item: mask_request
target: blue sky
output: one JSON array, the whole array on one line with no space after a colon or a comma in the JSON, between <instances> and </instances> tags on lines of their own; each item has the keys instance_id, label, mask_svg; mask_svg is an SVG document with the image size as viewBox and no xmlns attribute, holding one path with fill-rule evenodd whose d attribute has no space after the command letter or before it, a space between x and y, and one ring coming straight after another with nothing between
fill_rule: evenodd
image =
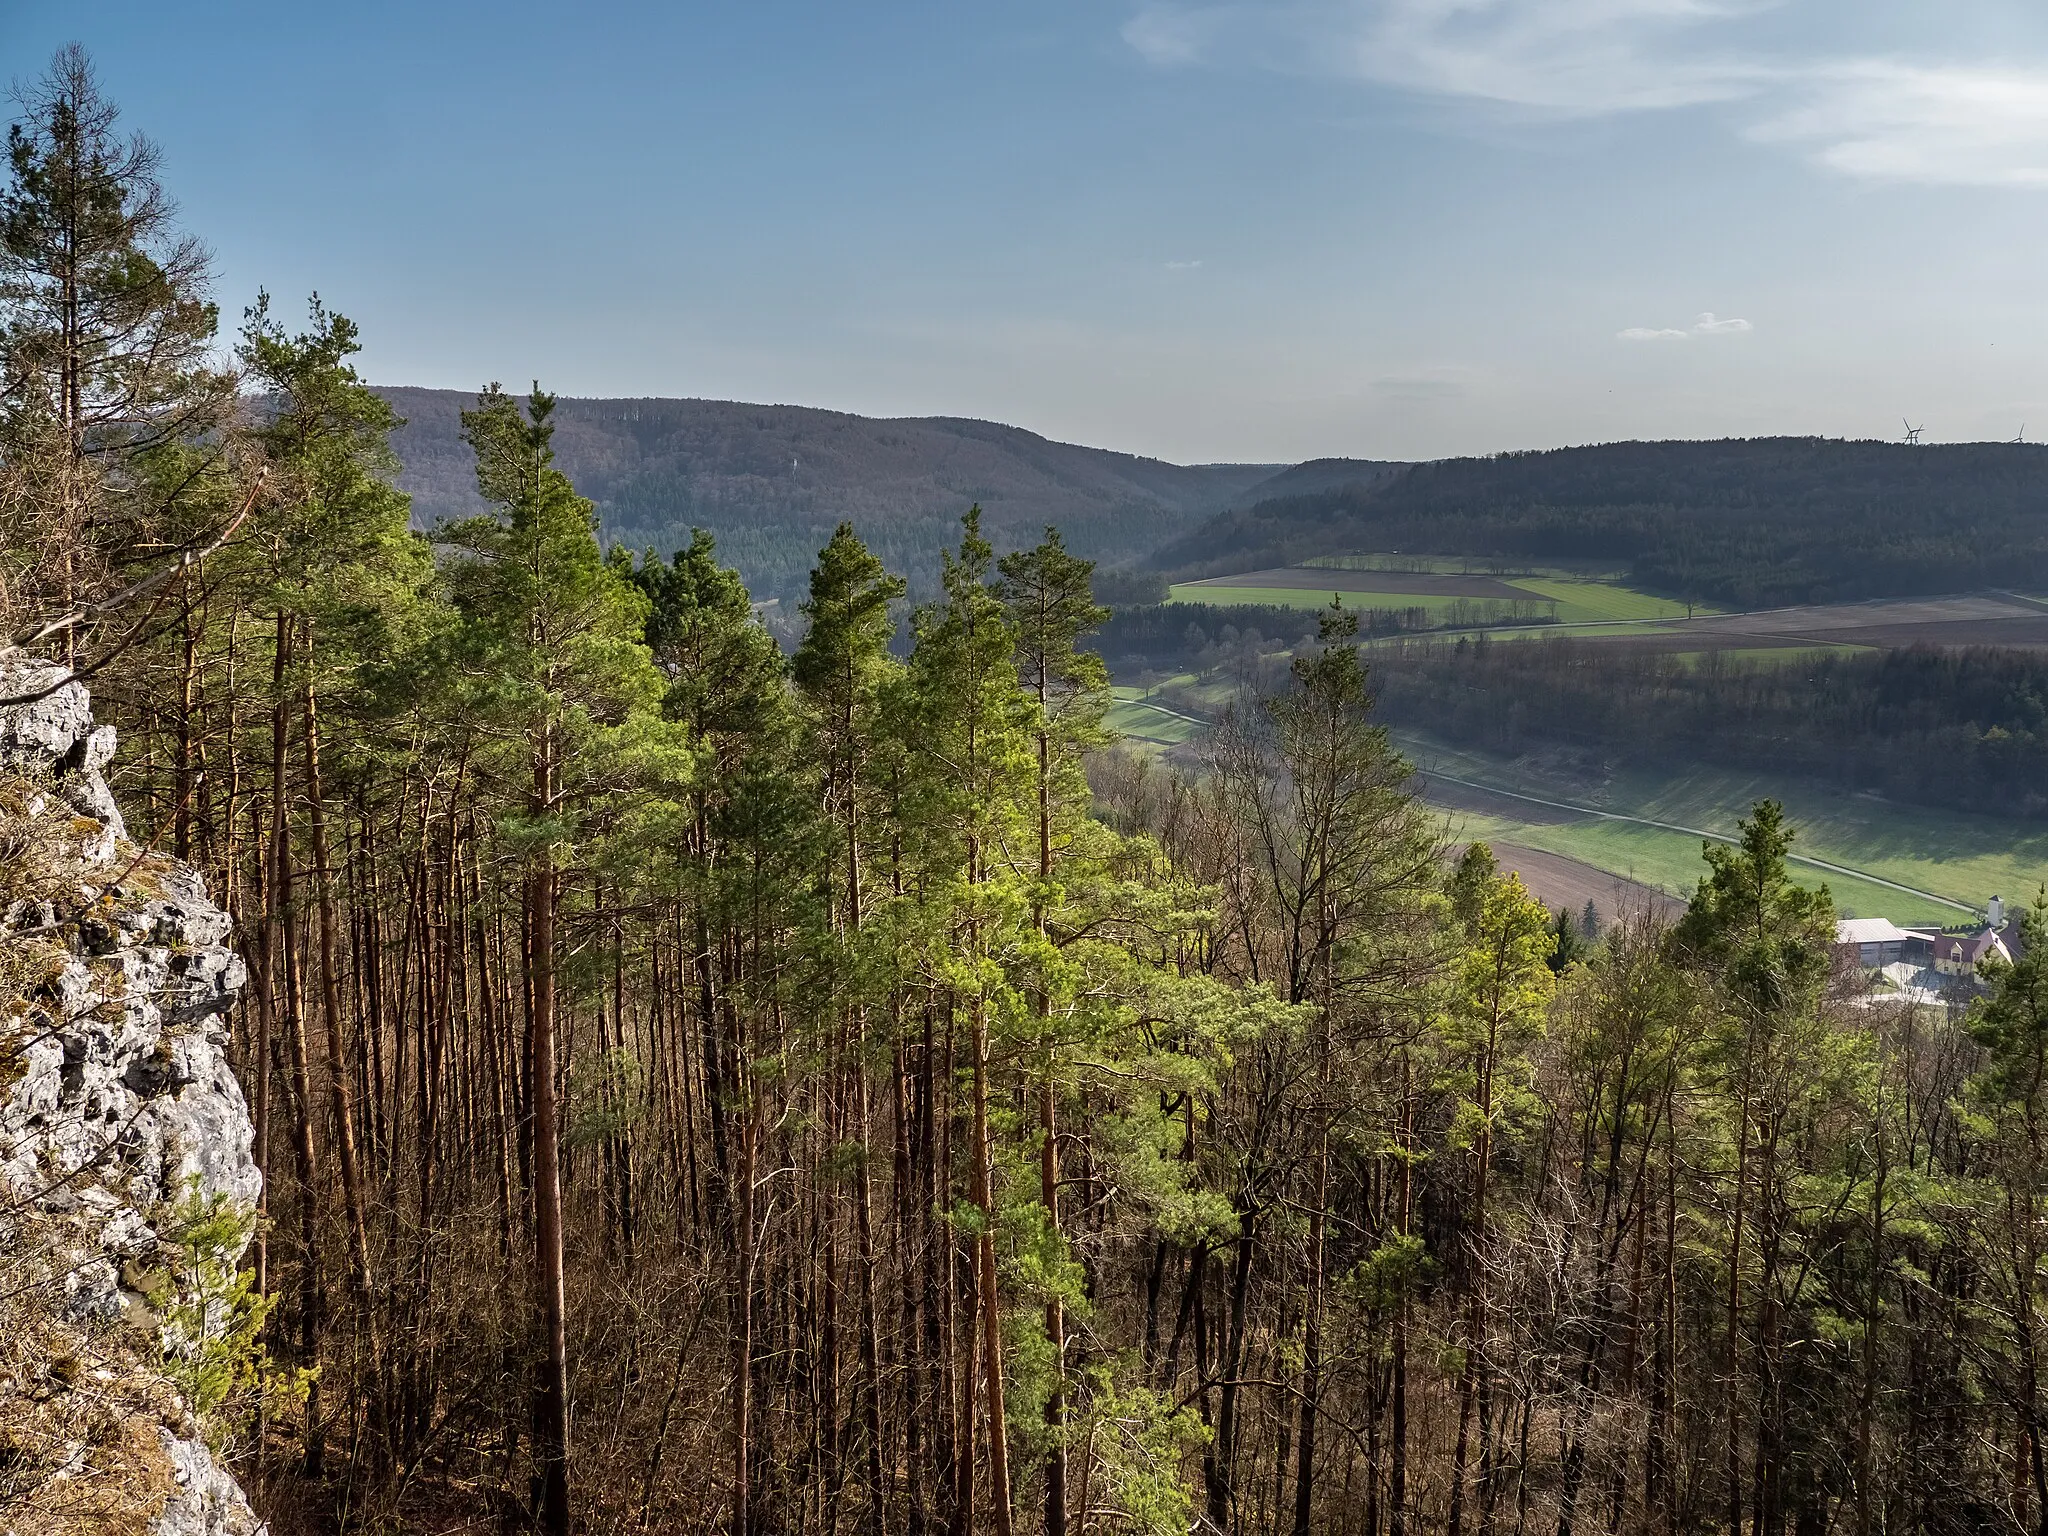
<instances>
[{"instance_id":1,"label":"blue sky","mask_svg":"<svg viewBox=\"0 0 2048 1536\"><path fill-rule=\"evenodd\" d=\"M362 324L373 379L456 387L533 378L565 393L690 395L1005 420L1057 437L1185 460L1416 457L1633 437L1799 432L1894 437L1907 415L1935 441L2048 434L2048 6L2006 0L1079 0L701 4L357 3L321 6L8 0L0 6L0 63L26 78L65 40L85 42L130 124L159 140L188 225L215 248L223 310L233 316L263 284L289 313L311 289Z\"/></svg>"}]
</instances>

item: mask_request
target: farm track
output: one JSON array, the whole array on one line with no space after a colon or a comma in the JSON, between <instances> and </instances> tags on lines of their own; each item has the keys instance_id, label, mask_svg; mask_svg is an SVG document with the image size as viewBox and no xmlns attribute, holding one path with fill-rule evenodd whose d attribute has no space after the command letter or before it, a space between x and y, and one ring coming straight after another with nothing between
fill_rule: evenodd
<instances>
[{"instance_id":1,"label":"farm track","mask_svg":"<svg viewBox=\"0 0 2048 1536\"><path fill-rule=\"evenodd\" d=\"M1727 844L1739 842L1733 835L1661 820L1620 813L1505 789L1418 767L1425 798L1448 809L1487 813L1487 798L1497 797L1517 803L1515 814L1525 821L1538 820L1561 824L1585 818L1642 826ZM1972 916L1976 909L1963 902L1834 861L1790 853L1792 862L1906 894ZM1148 701L1126 701L1191 725L1205 726L1212 723ZM1580 865L1609 883L1641 884L1590 865ZM1567 873L1560 868L1550 868L1547 877L1562 885ZM1543 852L1541 858L1577 865L1581 862ZM1530 817L1528 807L1550 812L1549 817ZM1572 875L1583 883L1586 876ZM1533 855L1541 851L1520 850Z\"/></svg>"},{"instance_id":2,"label":"farm track","mask_svg":"<svg viewBox=\"0 0 2048 1536\"><path fill-rule=\"evenodd\" d=\"M1654 828L1726 844L1739 844L1739 839L1731 835L1672 822L1613 812L1503 789L1458 778L1434 770L1420 769L1417 774L1426 782L1446 782L1466 791L1495 796L1557 812L1569 812L1583 817ZM1794 853L1786 856L1792 863L1852 878L1909 895L1974 916L1976 908L1933 892L1908 885L1839 863Z\"/></svg>"}]
</instances>

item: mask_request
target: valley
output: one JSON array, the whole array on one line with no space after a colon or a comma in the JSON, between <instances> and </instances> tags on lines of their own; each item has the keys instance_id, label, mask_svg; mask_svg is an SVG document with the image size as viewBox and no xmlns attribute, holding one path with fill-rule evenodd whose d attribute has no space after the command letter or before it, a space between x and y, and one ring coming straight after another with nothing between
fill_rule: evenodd
<instances>
[{"instance_id":1,"label":"valley","mask_svg":"<svg viewBox=\"0 0 2048 1536\"><path fill-rule=\"evenodd\" d=\"M489 16L276 9L263 23L28 1L49 65L12 86L0 251L0 1536L2011 1536L2048 1529L2048 448L2026 439L2039 362L2023 204L2048 182L2025 112L2037 48L1973 23L1939 59L1884 54L1889 23L1700 4L956 7L497 7ZM1740 156L1717 162L1686 135L1735 132ZM1865 184L1772 209L1808 178Z\"/></svg>"},{"instance_id":2,"label":"valley","mask_svg":"<svg viewBox=\"0 0 2048 1536\"><path fill-rule=\"evenodd\" d=\"M1850 793L1817 777L1797 752L1744 769L1645 753L1644 743L1605 725L1546 725L1543 708L1528 709L1520 746L1486 745L1501 734L1502 716L1451 737L1428 705L1434 679L1474 645L1515 647L1505 655L1540 664L1553 654L1589 663L1620 676L1648 665L1672 682L1689 673L1720 679L1764 671L1796 691L1803 670L1852 657L1880 666L1888 653L2048 650L2048 600L2002 591L1719 612L1642 592L1610 574L1385 553L1338 555L1174 584L1167 604L1218 621L1240 612L1248 632L1284 612L1326 609L1339 600L1369 633L1364 652L1387 677L1381 703L1430 803L1443 811L1454 843L1479 838L1517 851L1533 887L1554 905L1578 907L1600 883L1682 901L1698 876L1701 838L1728 840L1757 799L1779 800L1799 830L1797 880L1829 887L1844 912L1920 924L1952 924L1996 894L2027 899L2048 881L2048 830L1998 798L1933 806L1864 787L1850 769ZM1121 688L1110 721L1144 749L1187 756L1201 717L1222 708L1238 685L1221 671L1186 671ZM1241 676L1278 662L1212 644L1197 658ZM1531 688L1557 668L1527 670Z\"/></svg>"}]
</instances>

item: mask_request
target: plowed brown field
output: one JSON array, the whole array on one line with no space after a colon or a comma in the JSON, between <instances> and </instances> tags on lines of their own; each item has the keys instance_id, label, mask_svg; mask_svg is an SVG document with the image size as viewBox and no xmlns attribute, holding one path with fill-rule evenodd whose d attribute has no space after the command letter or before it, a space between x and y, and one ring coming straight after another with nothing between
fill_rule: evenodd
<instances>
[{"instance_id":1,"label":"plowed brown field","mask_svg":"<svg viewBox=\"0 0 2048 1536\"><path fill-rule=\"evenodd\" d=\"M1500 868L1518 874L1529 891L1553 911L1561 907L1576 915L1592 900L1603 926L1624 911L1647 909L1672 920L1684 910L1684 903L1656 888L1625 879L1568 857L1507 843L1489 843Z\"/></svg>"}]
</instances>

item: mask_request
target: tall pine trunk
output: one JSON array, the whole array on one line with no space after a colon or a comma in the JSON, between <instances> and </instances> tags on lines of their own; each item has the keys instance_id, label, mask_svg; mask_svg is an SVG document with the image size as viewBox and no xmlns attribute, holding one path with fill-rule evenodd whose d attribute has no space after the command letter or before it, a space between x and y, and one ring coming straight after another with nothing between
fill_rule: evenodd
<instances>
[{"instance_id":1,"label":"tall pine trunk","mask_svg":"<svg viewBox=\"0 0 2048 1536\"><path fill-rule=\"evenodd\" d=\"M319 731L308 644L308 666L303 682L304 742L308 820L317 901L320 984L324 1019L329 1100L348 1231L352 1286L368 1341L373 1372L381 1371L385 1363L379 1339L367 1229L366 1204L354 1130L355 1114L350 1071L344 1047L343 1011L337 957L339 925L325 824Z\"/></svg>"},{"instance_id":2,"label":"tall pine trunk","mask_svg":"<svg viewBox=\"0 0 2048 1536\"><path fill-rule=\"evenodd\" d=\"M549 848L531 855L523 895L526 919L529 1020L529 1096L532 1108L532 1188L535 1282L538 1333L534 1403L534 1516L543 1536L568 1536L570 1528L569 1441L564 1246L556 1072L557 985L555 923L559 890ZM532 760L532 801L535 814L545 814L553 805L555 772L553 727L542 725Z\"/></svg>"}]
</instances>

